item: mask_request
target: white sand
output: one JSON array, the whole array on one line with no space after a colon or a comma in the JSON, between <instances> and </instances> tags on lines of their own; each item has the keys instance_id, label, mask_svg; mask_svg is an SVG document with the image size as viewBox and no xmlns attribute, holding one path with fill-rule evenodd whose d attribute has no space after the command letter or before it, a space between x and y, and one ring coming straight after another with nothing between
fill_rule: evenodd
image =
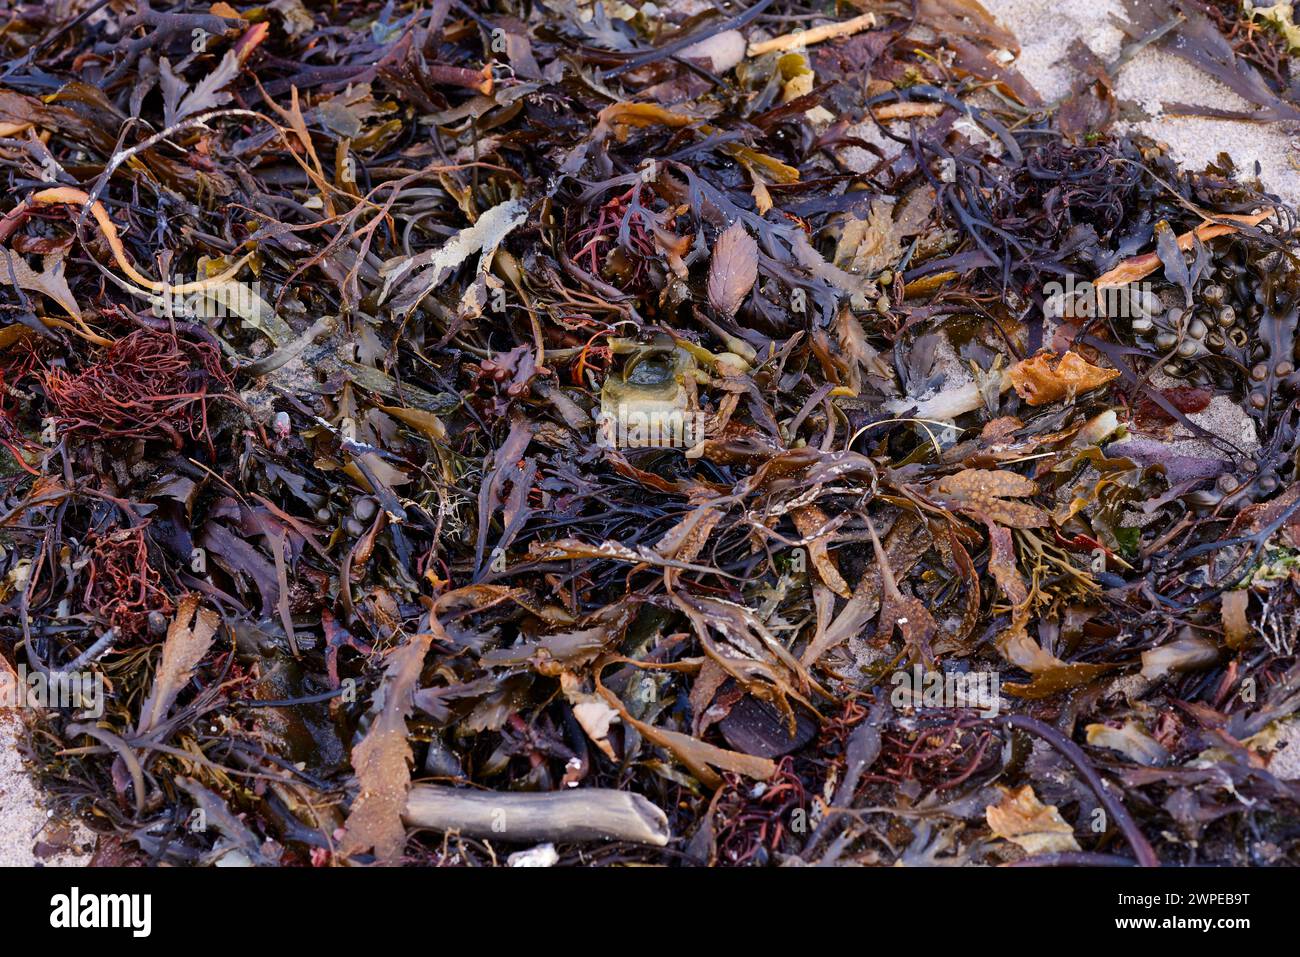
<instances>
[{"instance_id":1,"label":"white sand","mask_svg":"<svg viewBox=\"0 0 1300 957\"><path fill-rule=\"evenodd\" d=\"M0 711L0 867L44 865L49 866L83 865L89 860L93 837L80 825L70 828L55 820L25 769L18 748L19 737L24 731L13 711ZM35 852L38 842L66 848L53 856L38 857Z\"/></svg>"},{"instance_id":2,"label":"white sand","mask_svg":"<svg viewBox=\"0 0 1300 957\"><path fill-rule=\"evenodd\" d=\"M1268 770L1281 780L1292 781L1300 779L1300 720L1292 719L1286 721L1278 728L1274 748L1269 757Z\"/></svg>"},{"instance_id":3,"label":"white sand","mask_svg":"<svg viewBox=\"0 0 1300 957\"><path fill-rule=\"evenodd\" d=\"M1120 70L1115 87L1118 100L1139 106L1149 119L1117 124L1116 130L1135 129L1169 146L1170 152L1184 167L1201 168L1227 150L1240 167L1251 172L1258 161L1265 186L1289 203L1300 204L1300 159L1294 139L1300 124L1259 123L1164 115L1160 104L1177 102L1249 112L1255 107L1182 59L1147 47ZM1118 0L1090 0L1086 3L1057 4L1054 0L983 0L984 6L1018 37L1023 48L1016 65L1046 100L1052 101L1069 93L1072 73L1063 60L1074 37L1082 38L1103 61L1110 64L1120 52L1124 34L1110 23L1111 15L1122 16L1123 6Z\"/></svg>"}]
</instances>

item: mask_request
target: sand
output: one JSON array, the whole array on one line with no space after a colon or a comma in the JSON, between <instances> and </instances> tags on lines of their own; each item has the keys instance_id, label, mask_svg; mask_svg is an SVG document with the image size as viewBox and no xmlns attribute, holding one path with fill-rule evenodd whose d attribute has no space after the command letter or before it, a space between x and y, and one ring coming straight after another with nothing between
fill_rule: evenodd
<instances>
[{"instance_id":1,"label":"sand","mask_svg":"<svg viewBox=\"0 0 1300 957\"><path fill-rule=\"evenodd\" d=\"M70 824L55 817L25 768L18 746L23 730L20 720L12 711L0 711L0 867L29 866L78 866L87 862L93 849L94 837L80 824Z\"/></svg>"},{"instance_id":2,"label":"sand","mask_svg":"<svg viewBox=\"0 0 1300 957\"><path fill-rule=\"evenodd\" d=\"M1295 124L1246 122L1166 115L1160 104L1178 102L1249 112L1255 107L1185 61L1148 46L1122 68L1115 83L1121 116L1137 116L1117 123L1116 131L1137 130L1167 145L1172 156L1188 168L1202 168L1226 150L1242 169L1251 171L1257 162L1264 185L1290 204L1300 204L1300 159L1295 140L1300 127ZM1120 52L1124 34L1110 22L1112 15L1122 16L1123 7L1119 0L1094 0L1077 4L1059 4L1049 0L984 0L984 6L1018 37L1022 50L1015 64L1048 102L1068 94L1072 75L1062 61L1073 38L1082 38L1104 62L1112 62Z\"/></svg>"},{"instance_id":3,"label":"sand","mask_svg":"<svg viewBox=\"0 0 1300 957\"><path fill-rule=\"evenodd\" d=\"M1300 720L1292 719L1283 723L1276 731L1276 741L1269 757L1268 770L1279 779L1289 781L1300 779Z\"/></svg>"}]
</instances>

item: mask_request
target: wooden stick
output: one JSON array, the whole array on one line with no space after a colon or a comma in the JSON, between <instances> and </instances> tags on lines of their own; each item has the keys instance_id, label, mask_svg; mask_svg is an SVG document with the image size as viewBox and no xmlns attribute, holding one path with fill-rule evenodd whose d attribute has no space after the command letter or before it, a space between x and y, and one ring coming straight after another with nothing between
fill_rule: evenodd
<instances>
[{"instance_id":1,"label":"wooden stick","mask_svg":"<svg viewBox=\"0 0 1300 957\"><path fill-rule=\"evenodd\" d=\"M663 811L641 795L609 789L588 788L548 792L494 792L469 790L419 783L410 789L405 815L408 825L440 831L458 831L463 835L514 842L622 840L663 847L670 838L667 818Z\"/></svg>"},{"instance_id":2,"label":"wooden stick","mask_svg":"<svg viewBox=\"0 0 1300 957\"><path fill-rule=\"evenodd\" d=\"M943 103L931 103L899 102L875 108L872 112L876 118L883 121L890 120L937 116L948 106Z\"/></svg>"},{"instance_id":3,"label":"wooden stick","mask_svg":"<svg viewBox=\"0 0 1300 957\"><path fill-rule=\"evenodd\" d=\"M756 57L771 52L778 52L807 47L831 39L852 35L875 26L876 22L875 14L866 13L857 17L837 23L826 24L806 30L797 31L770 39L749 44L747 51L748 57Z\"/></svg>"}]
</instances>

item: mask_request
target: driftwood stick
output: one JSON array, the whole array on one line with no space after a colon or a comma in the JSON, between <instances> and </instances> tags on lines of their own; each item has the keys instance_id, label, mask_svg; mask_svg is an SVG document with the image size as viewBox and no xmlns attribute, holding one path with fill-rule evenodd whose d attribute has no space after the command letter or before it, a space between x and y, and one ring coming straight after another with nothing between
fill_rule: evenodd
<instances>
[{"instance_id":1,"label":"driftwood stick","mask_svg":"<svg viewBox=\"0 0 1300 957\"><path fill-rule=\"evenodd\" d=\"M588 788L553 792L495 792L466 790L428 784L416 784L410 790L405 816L408 825L441 831L458 830L462 835L518 842L623 840L663 847L671 837L665 813L641 795L609 789Z\"/></svg>"},{"instance_id":2,"label":"driftwood stick","mask_svg":"<svg viewBox=\"0 0 1300 957\"><path fill-rule=\"evenodd\" d=\"M771 52L784 52L790 50L802 49L831 39L853 35L876 25L875 14L867 13L845 21L824 24L805 30L800 30L764 41L751 42L746 51L749 57L756 57Z\"/></svg>"}]
</instances>

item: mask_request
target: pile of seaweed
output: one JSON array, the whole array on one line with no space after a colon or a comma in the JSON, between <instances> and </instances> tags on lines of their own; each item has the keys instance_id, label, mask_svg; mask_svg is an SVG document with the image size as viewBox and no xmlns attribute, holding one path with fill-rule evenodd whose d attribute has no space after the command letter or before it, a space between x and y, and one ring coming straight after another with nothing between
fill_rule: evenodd
<instances>
[{"instance_id":1,"label":"pile of seaweed","mask_svg":"<svg viewBox=\"0 0 1300 957\"><path fill-rule=\"evenodd\" d=\"M1298 110L1285 83L1292 33L1227 3L1133 3L1124 54L1110 64L1077 42L1073 93L1050 104L1014 68L1016 39L973 0L844 3L579 0L206 4L79 0L5 5L0 78L0 164L8 191L0 224L1 670L28 677L91 676L103 698L47 706L30 722L30 753L48 791L100 833L99 861L302 865L546 863L1188 864L1297 862L1300 500L1296 461L1300 279L1295 215L1226 155L1205 171L1180 170L1156 142L1118 132L1114 76L1134 50L1156 43L1214 72L1279 120Z\"/></svg>"}]
</instances>

